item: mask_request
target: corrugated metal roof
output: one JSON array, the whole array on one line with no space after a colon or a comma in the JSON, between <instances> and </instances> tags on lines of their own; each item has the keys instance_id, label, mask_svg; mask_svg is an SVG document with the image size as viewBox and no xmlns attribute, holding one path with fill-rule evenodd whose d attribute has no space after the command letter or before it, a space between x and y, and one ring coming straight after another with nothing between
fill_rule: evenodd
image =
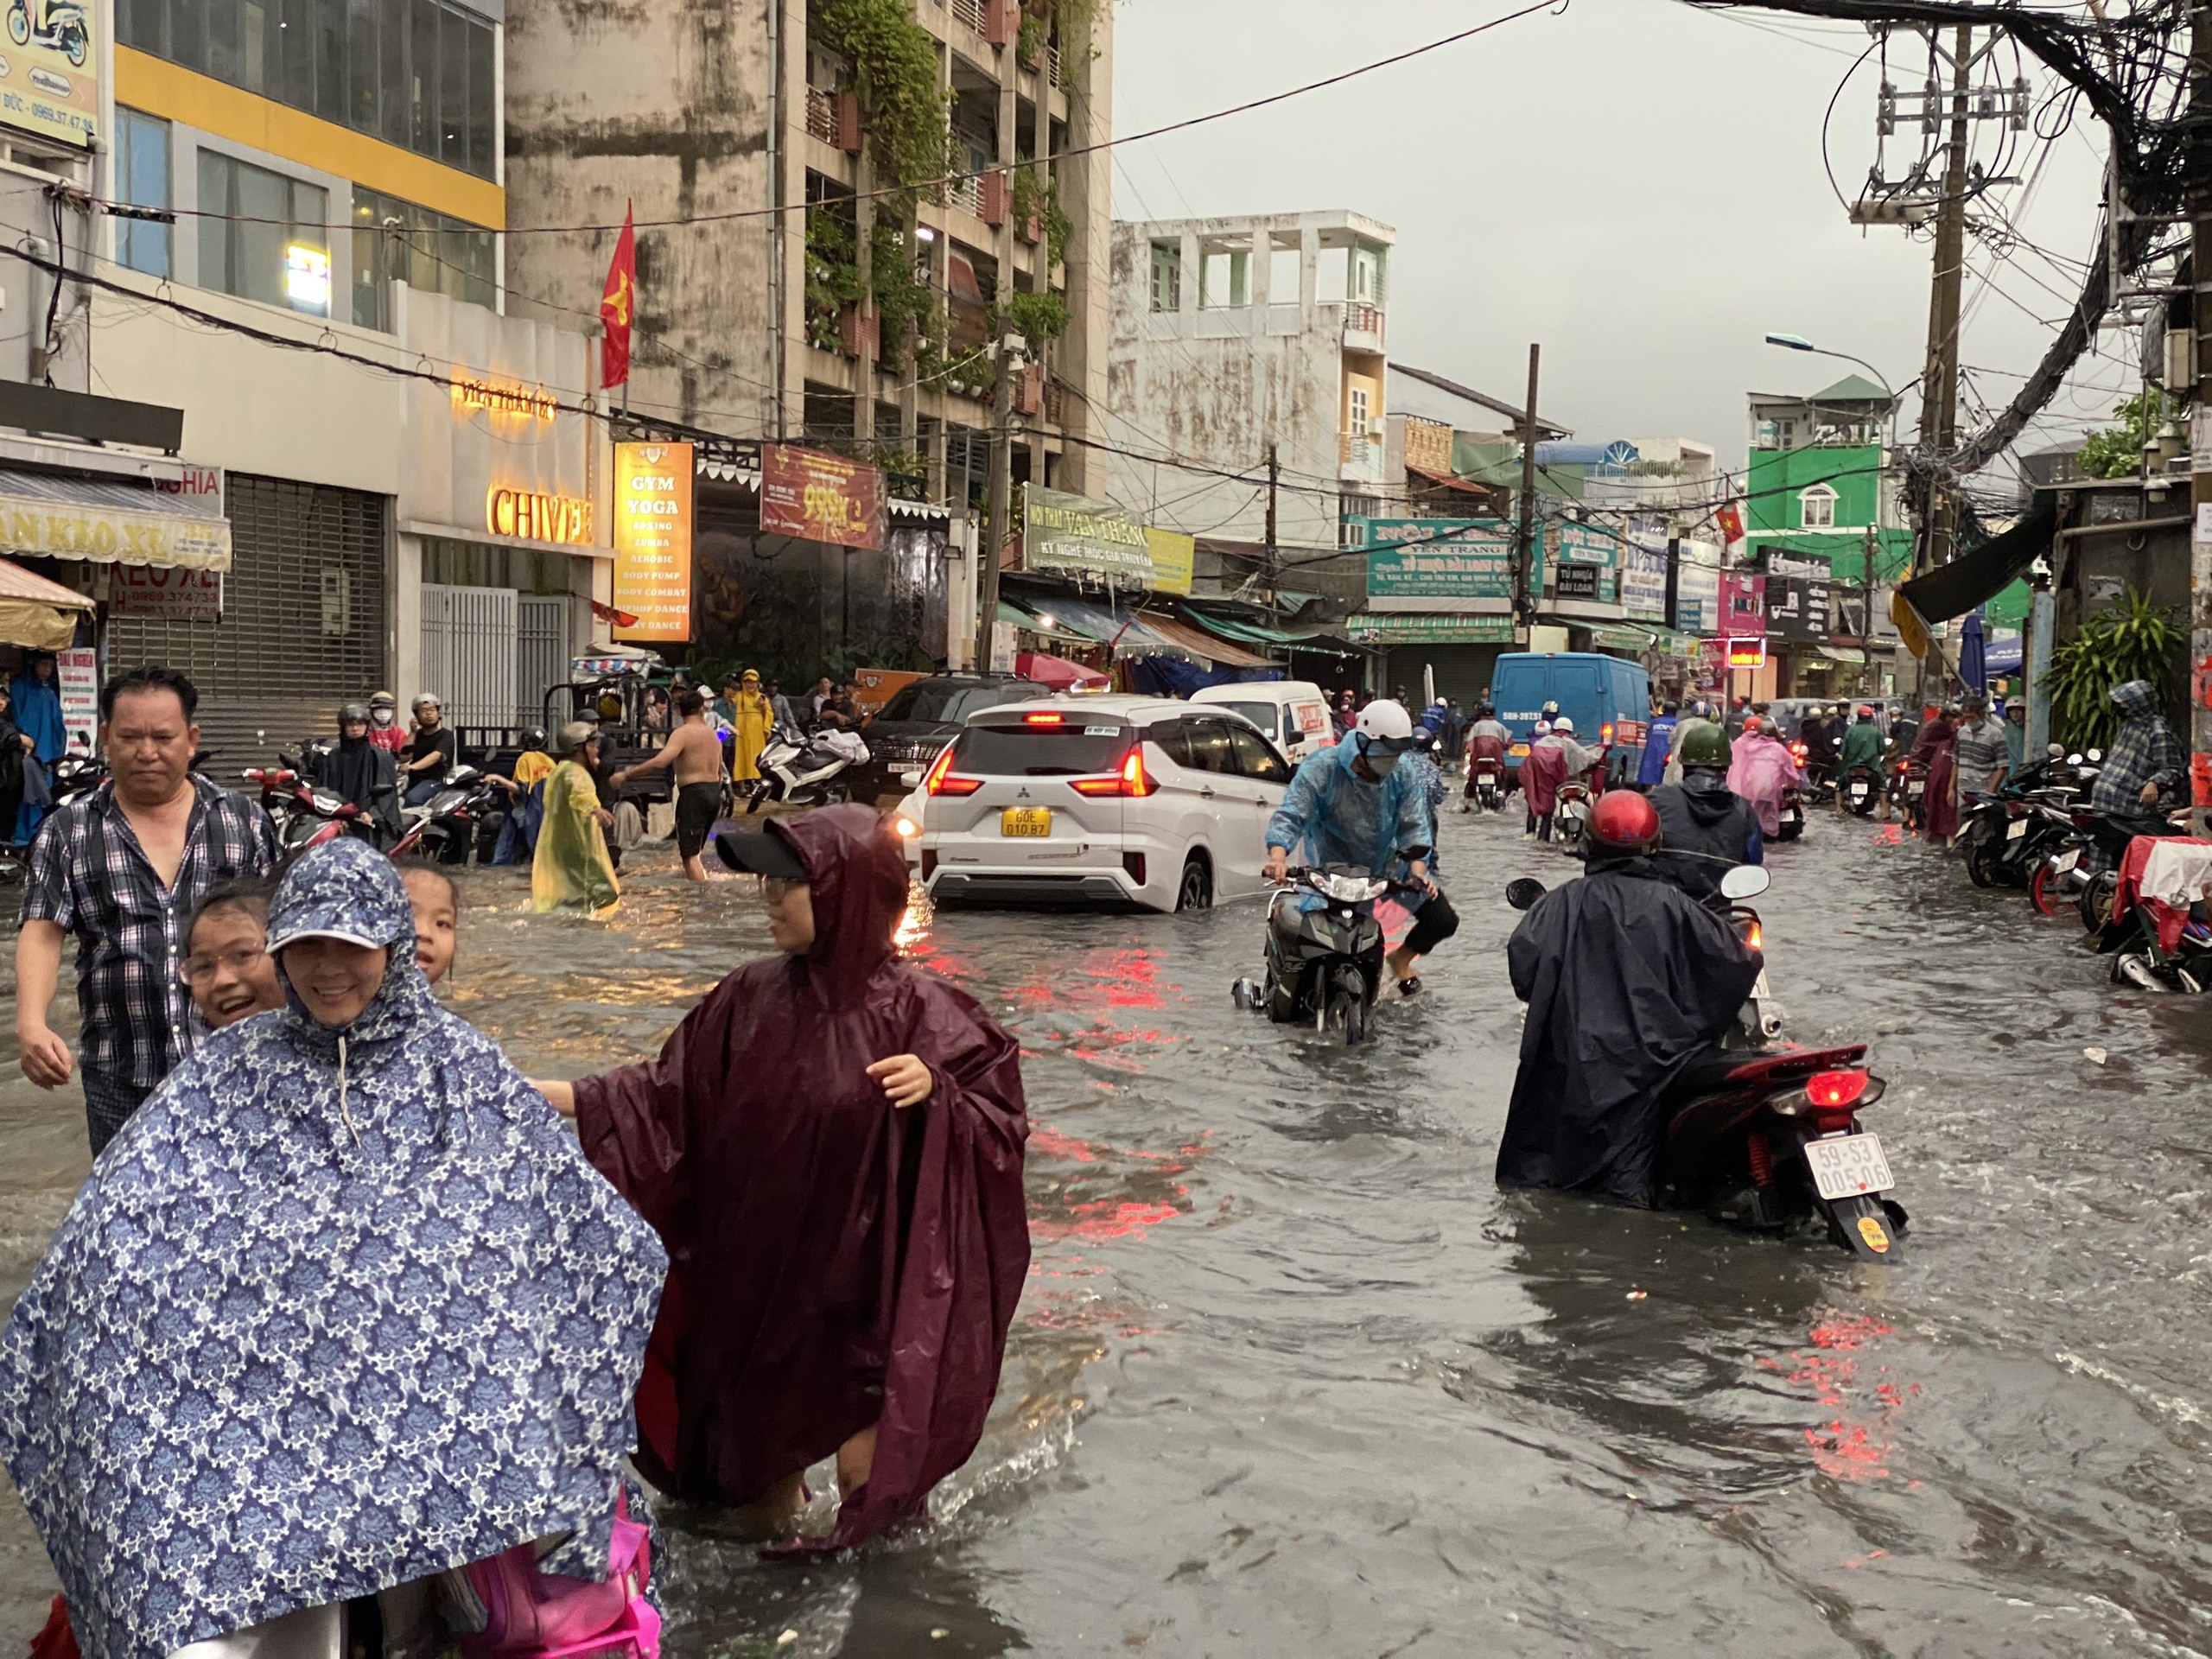
<instances>
[{"instance_id":1,"label":"corrugated metal roof","mask_svg":"<svg viewBox=\"0 0 2212 1659\"><path fill-rule=\"evenodd\" d=\"M20 600L56 607L91 611L95 607L93 600L4 559L0 559L0 598Z\"/></svg>"}]
</instances>

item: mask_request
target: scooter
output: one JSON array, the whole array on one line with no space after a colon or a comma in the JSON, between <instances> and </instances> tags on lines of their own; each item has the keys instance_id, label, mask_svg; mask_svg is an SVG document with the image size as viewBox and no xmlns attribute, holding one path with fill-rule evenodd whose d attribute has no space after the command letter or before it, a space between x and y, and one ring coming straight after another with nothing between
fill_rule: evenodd
<instances>
[{"instance_id":1,"label":"scooter","mask_svg":"<svg viewBox=\"0 0 2212 1659\"><path fill-rule=\"evenodd\" d=\"M402 809L403 831L391 852L394 859L412 855L427 856L441 863L467 863L481 831L495 823L504 805L503 793L474 766L463 764L452 767L439 791L420 806Z\"/></svg>"},{"instance_id":2,"label":"scooter","mask_svg":"<svg viewBox=\"0 0 2212 1659\"><path fill-rule=\"evenodd\" d=\"M1794 842L1802 837L1807 823L1806 791L1795 785L1785 787L1780 804L1777 840L1783 842Z\"/></svg>"},{"instance_id":3,"label":"scooter","mask_svg":"<svg viewBox=\"0 0 2212 1659\"><path fill-rule=\"evenodd\" d=\"M1293 867L1270 900L1266 935L1264 982L1239 978L1231 988L1237 1006L1250 1011L1264 1010L1275 1024L1307 1023L1352 1046L1368 1040L1383 974L1385 940L1376 904L1392 892L1414 890L1417 885L1376 879L1364 868L1337 864L1322 869ZM1300 893L1317 894L1324 902L1320 907L1301 911L1296 902ZM1404 854L1412 860L1427 856L1427 848Z\"/></svg>"},{"instance_id":4,"label":"scooter","mask_svg":"<svg viewBox=\"0 0 2212 1659\"><path fill-rule=\"evenodd\" d=\"M1813 1050L1773 1046L1782 1023L1771 1007L1764 969L1745 1009L1722 1040L1722 1052L1687 1067L1656 1105L1664 1122L1658 1198L1662 1208L1703 1211L1711 1219L1745 1230L1779 1235L1822 1225L1831 1241L1864 1261L1893 1262L1910 1218L1901 1205L1884 1196L1897 1185L1879 1139L1859 1126L1859 1112L1881 1098L1886 1084L1866 1070L1864 1044ZM1743 901L1766 891L1771 878L1762 867L1732 868L1720 887L1740 936L1763 950L1763 924ZM1524 911L1542 896L1541 884L1525 879L1508 886L1508 902Z\"/></svg>"},{"instance_id":5,"label":"scooter","mask_svg":"<svg viewBox=\"0 0 2212 1659\"><path fill-rule=\"evenodd\" d=\"M1871 817L1880 803L1882 790L1880 772L1878 767L1862 765L1853 767L1843 786L1845 806L1853 813L1862 817Z\"/></svg>"},{"instance_id":6,"label":"scooter","mask_svg":"<svg viewBox=\"0 0 2212 1659\"><path fill-rule=\"evenodd\" d=\"M809 805L836 804L849 798L849 783L845 775L869 759L866 743L857 734L838 728L819 732L810 740L802 740L780 731L772 735L756 763L761 774L761 785L747 800L747 813L755 813L765 801Z\"/></svg>"},{"instance_id":7,"label":"scooter","mask_svg":"<svg viewBox=\"0 0 2212 1659\"><path fill-rule=\"evenodd\" d=\"M1577 779L1560 785L1556 791L1552 824L1554 840L1564 843L1571 849L1581 844L1592 809L1590 787Z\"/></svg>"},{"instance_id":8,"label":"scooter","mask_svg":"<svg viewBox=\"0 0 2212 1659\"><path fill-rule=\"evenodd\" d=\"M1892 790L1892 799L1900 810L1905 828L1910 831L1918 831L1924 819L1924 800L1928 779L1928 769L1924 765L1909 760L1899 761Z\"/></svg>"},{"instance_id":9,"label":"scooter","mask_svg":"<svg viewBox=\"0 0 2212 1659\"><path fill-rule=\"evenodd\" d=\"M1469 775L1473 803L1477 809L1486 813L1503 811L1505 795L1503 762L1491 756L1476 757L1469 762Z\"/></svg>"},{"instance_id":10,"label":"scooter","mask_svg":"<svg viewBox=\"0 0 2212 1659\"><path fill-rule=\"evenodd\" d=\"M2155 993L2201 994L2212 982L2212 926L2204 919L2202 894L2212 880L2212 844L2190 839L2144 836L2131 842L2121 865L2110 917L2096 939L2098 951L2113 957L2110 976L2114 985L2131 985ZM2147 885L2164 892L2145 891Z\"/></svg>"}]
</instances>

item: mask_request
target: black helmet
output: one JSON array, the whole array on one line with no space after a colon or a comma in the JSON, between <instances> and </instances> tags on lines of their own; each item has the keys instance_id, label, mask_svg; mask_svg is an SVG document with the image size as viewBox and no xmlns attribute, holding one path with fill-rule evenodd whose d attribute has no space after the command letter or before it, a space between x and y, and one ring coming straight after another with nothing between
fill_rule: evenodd
<instances>
[{"instance_id":1,"label":"black helmet","mask_svg":"<svg viewBox=\"0 0 2212 1659\"><path fill-rule=\"evenodd\" d=\"M524 733L522 738L522 747L527 750L543 750L548 741L548 734L543 728L532 728Z\"/></svg>"},{"instance_id":2,"label":"black helmet","mask_svg":"<svg viewBox=\"0 0 2212 1659\"><path fill-rule=\"evenodd\" d=\"M366 706L357 702L349 702L340 709L338 715L338 721L341 730L346 725L353 723L366 725L371 721L370 711Z\"/></svg>"}]
</instances>

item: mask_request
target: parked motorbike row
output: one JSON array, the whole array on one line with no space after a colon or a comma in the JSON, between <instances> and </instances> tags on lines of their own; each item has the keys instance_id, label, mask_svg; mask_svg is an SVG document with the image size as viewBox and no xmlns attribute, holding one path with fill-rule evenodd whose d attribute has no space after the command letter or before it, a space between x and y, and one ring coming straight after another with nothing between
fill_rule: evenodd
<instances>
[{"instance_id":1,"label":"parked motorbike row","mask_svg":"<svg viewBox=\"0 0 2212 1659\"><path fill-rule=\"evenodd\" d=\"M2212 983L2212 927L2207 925L2204 891L2212 876L2212 843L2189 836L2187 812L2100 812L2087 804L2103 756L2097 750L2069 754L2055 745L2044 760L2023 771L1994 793L1966 796L1958 839L1968 877L1979 887L2024 890L2039 915L2075 917L2100 953L2109 957L2111 981L2153 991L2197 994Z\"/></svg>"},{"instance_id":2,"label":"parked motorbike row","mask_svg":"<svg viewBox=\"0 0 2212 1659\"><path fill-rule=\"evenodd\" d=\"M286 856L342 836L352 836L383 848L395 858L415 856L446 862L465 862L482 836L496 832L507 808L505 795L476 766L462 764L451 768L438 791L421 804L398 806L399 832L394 836L378 816L319 786L317 780L334 745L327 739L303 743L297 756L280 751L277 766L246 769L241 775L260 791L260 803L276 826L280 849Z\"/></svg>"}]
</instances>

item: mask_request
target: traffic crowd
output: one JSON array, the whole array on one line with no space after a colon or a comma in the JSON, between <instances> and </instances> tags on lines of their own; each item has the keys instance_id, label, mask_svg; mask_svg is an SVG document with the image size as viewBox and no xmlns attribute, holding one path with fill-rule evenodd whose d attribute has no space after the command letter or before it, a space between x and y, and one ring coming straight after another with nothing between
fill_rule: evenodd
<instances>
[{"instance_id":1,"label":"traffic crowd","mask_svg":"<svg viewBox=\"0 0 2212 1659\"><path fill-rule=\"evenodd\" d=\"M550 1630L655 1652L645 1491L732 1509L737 1526L791 1553L843 1549L912 1517L979 1441L1029 1259L1022 1173L1027 1117L1015 1041L961 990L899 960L893 936L908 897L904 852L870 807L834 807L717 842L722 861L759 881L778 954L739 969L690 1013L654 1059L575 1082L531 1082L435 995L466 930L452 882L349 837L311 847L283 868L262 808L194 773L196 690L176 671L147 667L111 679L99 700L108 779L51 814L33 842L17 945L17 1034L26 1078L48 1090L80 1079L93 1168L0 1337L0 1450L63 1586L37 1650L163 1659L334 1659L354 1652L536 1652ZM805 1469L832 1459L840 1503L829 1532L798 1536ZM48 1024L64 940L77 939L77 1049ZM808 1103L809 1134L788 1133L796 1099Z\"/></svg>"}]
</instances>

